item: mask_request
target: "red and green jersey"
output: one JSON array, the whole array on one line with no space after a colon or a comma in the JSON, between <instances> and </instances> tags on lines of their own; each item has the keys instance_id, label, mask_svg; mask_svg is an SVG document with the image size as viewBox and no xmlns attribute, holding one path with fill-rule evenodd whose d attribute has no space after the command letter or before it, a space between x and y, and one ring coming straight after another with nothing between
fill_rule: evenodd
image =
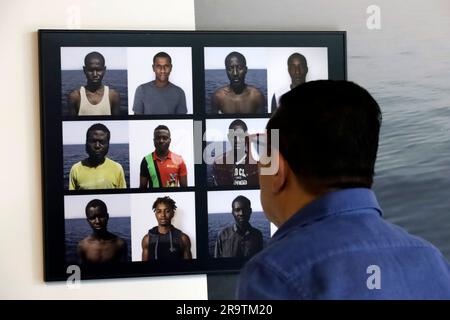
<instances>
[{"instance_id":1,"label":"red and green jersey","mask_svg":"<svg viewBox=\"0 0 450 320\"><path fill-rule=\"evenodd\" d=\"M181 156L169 151L167 158L163 160L158 157L155 152L153 152L144 157L141 163L140 176L149 178L149 185L151 188L166 187L178 187L180 177L186 176L187 172L185 162Z\"/></svg>"}]
</instances>

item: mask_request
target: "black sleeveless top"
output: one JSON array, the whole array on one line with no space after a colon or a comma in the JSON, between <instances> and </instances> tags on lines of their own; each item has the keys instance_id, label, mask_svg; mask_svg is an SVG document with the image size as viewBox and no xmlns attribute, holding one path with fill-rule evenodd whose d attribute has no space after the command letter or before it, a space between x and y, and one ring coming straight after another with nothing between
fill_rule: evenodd
<instances>
[{"instance_id":1,"label":"black sleeveless top","mask_svg":"<svg viewBox=\"0 0 450 320\"><path fill-rule=\"evenodd\" d=\"M182 232L178 229L172 226L169 232L165 234L160 234L158 231L158 227L156 226L148 231L149 239L149 243L148 247L149 261L154 260L163 260L167 261L183 259L183 245L181 239Z\"/></svg>"}]
</instances>

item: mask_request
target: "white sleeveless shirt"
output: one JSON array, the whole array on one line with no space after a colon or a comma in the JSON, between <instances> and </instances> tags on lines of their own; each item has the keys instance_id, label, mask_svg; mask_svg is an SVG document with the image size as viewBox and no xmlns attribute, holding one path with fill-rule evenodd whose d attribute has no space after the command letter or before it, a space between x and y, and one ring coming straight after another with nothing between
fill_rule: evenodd
<instances>
[{"instance_id":1,"label":"white sleeveless shirt","mask_svg":"<svg viewBox=\"0 0 450 320\"><path fill-rule=\"evenodd\" d=\"M105 85L104 87L104 91L102 99L99 103L94 105L90 103L86 96L86 92L84 86L80 86L80 106L78 115L111 115L111 108L109 98L109 87Z\"/></svg>"}]
</instances>

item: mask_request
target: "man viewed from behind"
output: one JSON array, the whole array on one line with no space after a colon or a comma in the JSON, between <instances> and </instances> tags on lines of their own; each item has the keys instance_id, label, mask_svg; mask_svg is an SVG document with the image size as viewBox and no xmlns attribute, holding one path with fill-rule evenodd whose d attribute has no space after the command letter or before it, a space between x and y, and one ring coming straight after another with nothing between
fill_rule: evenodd
<instances>
[{"instance_id":1,"label":"man viewed from behind","mask_svg":"<svg viewBox=\"0 0 450 320\"><path fill-rule=\"evenodd\" d=\"M378 104L366 90L351 82L323 80L304 83L282 96L280 107L267 124L268 129L279 129L279 170L273 175L260 175L261 201L265 214L278 228L267 247L247 263L241 274L238 287L238 298L243 299L450 299L450 275L449 264L438 250L429 243L382 219L382 212L372 188L381 121L381 113Z\"/></svg>"}]
</instances>

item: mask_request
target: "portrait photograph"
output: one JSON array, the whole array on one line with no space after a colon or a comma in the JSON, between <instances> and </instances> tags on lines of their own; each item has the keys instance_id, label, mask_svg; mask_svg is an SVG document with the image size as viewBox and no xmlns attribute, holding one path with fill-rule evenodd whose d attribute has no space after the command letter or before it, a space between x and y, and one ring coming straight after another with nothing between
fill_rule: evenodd
<instances>
[{"instance_id":1,"label":"portrait photograph","mask_svg":"<svg viewBox=\"0 0 450 320\"><path fill-rule=\"evenodd\" d=\"M267 113L267 54L265 48L235 47L204 47L204 54L205 78L205 110L207 114L228 113L251 113L262 114Z\"/></svg>"},{"instance_id":2,"label":"portrait photograph","mask_svg":"<svg viewBox=\"0 0 450 320\"><path fill-rule=\"evenodd\" d=\"M117 115L128 115L128 110L127 65L126 48L118 47L62 47L60 51L61 57L61 96L62 116Z\"/></svg>"},{"instance_id":3,"label":"portrait photograph","mask_svg":"<svg viewBox=\"0 0 450 320\"><path fill-rule=\"evenodd\" d=\"M228 187L230 186L259 188L257 164L251 146L244 142L240 143L234 138L236 146L233 154L231 138L228 135L230 130L237 130L242 129L243 133L251 134L264 133L268 119L264 118L245 118L243 119L207 119L205 135L206 141L206 146L204 152L204 157L207 168L207 183L208 187Z\"/></svg>"},{"instance_id":4,"label":"portrait photograph","mask_svg":"<svg viewBox=\"0 0 450 320\"><path fill-rule=\"evenodd\" d=\"M93 189L123 189L130 186L129 159L129 142L128 121L63 121L63 157L64 189L74 190Z\"/></svg>"},{"instance_id":5,"label":"portrait photograph","mask_svg":"<svg viewBox=\"0 0 450 320\"><path fill-rule=\"evenodd\" d=\"M131 262L131 233L130 210L130 196L126 194L107 195L105 194L94 194L92 195L76 195L64 197L65 237L66 259L66 264L101 263L110 263Z\"/></svg>"},{"instance_id":6,"label":"portrait photograph","mask_svg":"<svg viewBox=\"0 0 450 320\"><path fill-rule=\"evenodd\" d=\"M195 192L166 192L164 193L148 193L134 194L130 195L131 213L132 261L143 261L143 241L146 248L146 257L145 261L151 262L155 260L159 260L196 259L197 255L196 232L196 222ZM172 215L157 219L157 212L162 209L169 210L174 206L176 207ZM185 244L187 241L190 245L189 249ZM162 230L158 229L167 229L167 234ZM155 205L155 211L152 209Z\"/></svg>"},{"instance_id":7,"label":"portrait photograph","mask_svg":"<svg viewBox=\"0 0 450 320\"><path fill-rule=\"evenodd\" d=\"M190 47L127 47L127 54L128 76L128 103L130 115L137 114L165 114L170 115L189 114L193 113L192 63L192 51Z\"/></svg>"},{"instance_id":8,"label":"portrait photograph","mask_svg":"<svg viewBox=\"0 0 450 320\"><path fill-rule=\"evenodd\" d=\"M182 175L187 181L187 186L195 186L194 158L193 120L183 119L181 120L138 120L130 121L129 126L130 176L131 188L139 188L141 185L141 177L147 177L148 182L144 188L175 187L182 186ZM159 140L155 140L161 132L170 137L170 141L165 142L161 146ZM157 184L151 184L150 171L154 171L158 179ZM163 157L158 156L158 150L166 153L170 152L169 159L159 160ZM149 165L153 165L153 168L148 169ZM152 161L148 161L150 156Z\"/></svg>"},{"instance_id":9,"label":"portrait photograph","mask_svg":"<svg viewBox=\"0 0 450 320\"><path fill-rule=\"evenodd\" d=\"M249 258L264 248L271 236L270 223L264 215L260 200L259 190L242 190L236 191L208 191L207 195L208 199L208 243L209 253L211 257L220 258L234 257Z\"/></svg>"},{"instance_id":10,"label":"portrait photograph","mask_svg":"<svg viewBox=\"0 0 450 320\"><path fill-rule=\"evenodd\" d=\"M328 51L326 47L321 48L303 47L291 48L267 48L267 71L268 103L270 112L273 113L278 105L280 96L292 88L304 82L329 78L328 73Z\"/></svg>"}]
</instances>

